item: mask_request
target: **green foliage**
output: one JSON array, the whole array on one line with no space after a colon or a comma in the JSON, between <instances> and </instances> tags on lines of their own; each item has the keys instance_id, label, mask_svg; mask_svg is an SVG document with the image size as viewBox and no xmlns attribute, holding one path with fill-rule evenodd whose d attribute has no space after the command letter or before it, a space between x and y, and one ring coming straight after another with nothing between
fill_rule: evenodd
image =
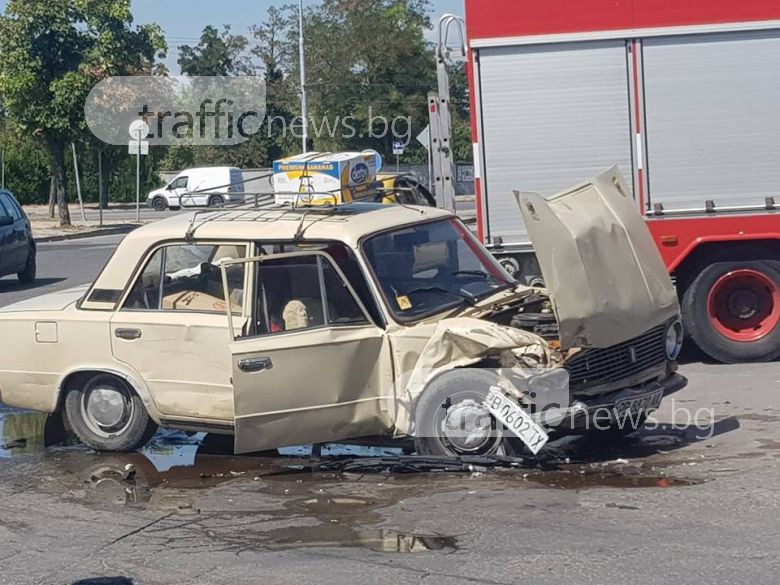
<instances>
[{"instance_id":1,"label":"green foliage","mask_svg":"<svg viewBox=\"0 0 780 585\"><path fill-rule=\"evenodd\" d=\"M431 26L428 14L430 6L427 0L366 0L359 2L347 0L325 0L321 7L308 12L306 29L309 69L308 83L312 102L312 113L317 119L354 116L357 131L355 136L317 137L314 141L316 149L353 149L374 148L386 155L391 154L394 136L389 133L377 138L371 136L383 133L381 117L391 120L409 119L411 124L407 138L411 138L427 124L427 93L436 86L434 53L424 38L424 31ZM409 124L398 121L397 130Z\"/></svg>"},{"instance_id":2,"label":"green foliage","mask_svg":"<svg viewBox=\"0 0 780 585\"><path fill-rule=\"evenodd\" d=\"M10 124L0 131L0 149L4 150L5 162L5 188L13 192L23 204L37 203L44 204L48 202L50 186L49 157L47 152L41 146L39 142L31 139L17 127Z\"/></svg>"},{"instance_id":3,"label":"green foliage","mask_svg":"<svg viewBox=\"0 0 780 585\"><path fill-rule=\"evenodd\" d=\"M252 64L244 53L248 45L248 41L244 36L230 34L230 26L225 26L221 34L214 26L207 26L203 31L198 45L194 47L184 45L180 49L178 62L184 74L192 76L214 76L249 75L253 73Z\"/></svg>"},{"instance_id":4,"label":"green foliage","mask_svg":"<svg viewBox=\"0 0 780 585\"><path fill-rule=\"evenodd\" d=\"M10 0L0 21L0 89L6 114L21 132L38 139L49 155L51 175L54 179L60 222L67 225L70 221L66 195L67 173L66 157L69 143L85 139L88 135L84 118L84 103L91 88L103 78L113 75L152 73L155 59L164 54L165 44L158 26L133 27L129 0Z\"/></svg>"},{"instance_id":5,"label":"green foliage","mask_svg":"<svg viewBox=\"0 0 780 585\"><path fill-rule=\"evenodd\" d=\"M425 31L431 28L429 0L326 0L306 10L305 26L308 72L307 90L310 104L310 147L316 150L361 150L372 147L391 159L394 140L407 142L406 162L418 163L427 161L426 150L413 139L428 123L427 94L437 86L434 50L425 38ZM228 74L246 67L247 58L253 59L267 83L268 105L267 122L260 134L247 143L228 149L201 148L189 150L187 160L194 164L248 164L252 167L269 165L274 158L300 152L300 79L298 55L298 18L296 5L281 8L271 7L263 23L250 28L255 46L247 53L242 52L244 42L227 42L232 37L226 29L221 35L212 26L205 29L197 48L183 47L180 60L187 74ZM456 136L464 139L458 151L471 158L471 144L467 125L455 114ZM181 154L171 152L166 160L175 168ZM395 132L386 131L386 125L393 123Z\"/></svg>"},{"instance_id":6,"label":"green foliage","mask_svg":"<svg viewBox=\"0 0 780 585\"><path fill-rule=\"evenodd\" d=\"M83 111L86 95L97 82L108 76L166 74L159 62L167 47L158 25L134 26L130 0L9 0L4 15L0 17L0 145L6 149L6 184L25 202L45 203L49 196L51 175L59 179L59 197L67 215L67 193L75 199L70 143L77 143L84 196L88 202L98 200L97 152L102 152L104 184L111 201L130 201L135 199L135 159L128 156L126 148L102 144L86 129ZM435 53L424 33L431 28L429 0L323 0L306 9L306 36L312 148L319 150L360 150L373 147L391 161L393 139L409 140L404 163L426 163L426 151L413 139L428 123L427 94L436 88ZM246 143L230 147L157 147L143 160L144 190L158 184L159 170L212 165L267 167L277 158L300 152L300 88L298 64L298 6L270 7L261 24L249 28L249 39L226 28L205 27L197 45L180 48L179 62L185 75L262 75L267 83L268 104L267 121L259 133ZM472 160L468 84L463 63L454 65L451 74L455 157L460 161ZM396 121L397 136L383 132L383 120Z\"/></svg>"}]
</instances>

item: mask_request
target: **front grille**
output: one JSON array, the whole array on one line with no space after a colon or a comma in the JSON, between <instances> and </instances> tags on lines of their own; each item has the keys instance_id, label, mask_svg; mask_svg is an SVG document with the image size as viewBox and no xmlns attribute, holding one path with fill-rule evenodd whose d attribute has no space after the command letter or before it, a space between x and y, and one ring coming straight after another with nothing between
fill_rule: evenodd
<instances>
[{"instance_id":1,"label":"front grille","mask_svg":"<svg viewBox=\"0 0 780 585\"><path fill-rule=\"evenodd\" d=\"M667 361L665 342L667 324L655 328L636 338L607 349L597 349L585 350L564 364L570 375L570 389L577 391L589 387L613 384L629 378L644 371L660 366Z\"/></svg>"}]
</instances>

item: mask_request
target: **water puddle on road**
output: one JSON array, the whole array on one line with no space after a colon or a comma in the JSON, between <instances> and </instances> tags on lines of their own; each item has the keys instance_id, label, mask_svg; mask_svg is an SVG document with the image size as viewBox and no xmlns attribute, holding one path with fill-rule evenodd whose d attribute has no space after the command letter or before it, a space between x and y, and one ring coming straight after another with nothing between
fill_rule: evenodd
<instances>
[{"instance_id":1,"label":"water puddle on road","mask_svg":"<svg viewBox=\"0 0 780 585\"><path fill-rule=\"evenodd\" d=\"M76 442L74 437L68 436L57 417L50 417L46 414L9 410L0 408L0 459L9 459L42 452L45 448L70 442Z\"/></svg>"},{"instance_id":2,"label":"water puddle on road","mask_svg":"<svg viewBox=\"0 0 780 585\"><path fill-rule=\"evenodd\" d=\"M635 489L686 487L698 485L702 481L691 479L684 479L661 475L657 476L649 475L642 475L635 471L631 472L596 472L587 468L581 468L572 470L543 473L529 476L523 479L533 484L543 487L555 489L580 491L600 488Z\"/></svg>"},{"instance_id":3,"label":"water puddle on road","mask_svg":"<svg viewBox=\"0 0 780 585\"><path fill-rule=\"evenodd\" d=\"M230 551L353 547L384 553L447 553L457 550L462 543L457 536L429 531L408 531L409 526L387 526L388 509L401 509L412 499L445 515L460 505L464 498L492 497L501 492L513 494L523 489L524 507L576 509L577 492L599 489L680 488L695 485L696 481L669 477L662 470L652 471L619 463L618 455L649 456L660 449L673 449L679 440L667 437L649 437L629 442L622 450L615 446L597 448L578 439L553 445L546 457L515 469L484 469L474 472L390 473L371 463L362 468L360 461L404 459L402 449L340 445L323 447L321 456L329 465L324 468L311 459L311 447L286 448L279 457L232 456L232 438L162 430L142 452L126 454L97 454L74 442L55 417L0 409L0 459L9 459L6 476L25 475L21 487L42 492L68 505L79 504L104 511L118 511L129 507L163 516L150 538L164 538L168 546L189 546L193 538ZM348 471L339 468L338 461L349 461Z\"/></svg>"}]
</instances>

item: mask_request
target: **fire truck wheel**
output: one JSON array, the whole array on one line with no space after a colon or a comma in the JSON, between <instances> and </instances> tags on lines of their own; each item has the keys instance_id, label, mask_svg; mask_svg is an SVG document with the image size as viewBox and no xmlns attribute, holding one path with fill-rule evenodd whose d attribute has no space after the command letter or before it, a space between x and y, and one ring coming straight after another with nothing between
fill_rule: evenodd
<instances>
[{"instance_id":1,"label":"fire truck wheel","mask_svg":"<svg viewBox=\"0 0 780 585\"><path fill-rule=\"evenodd\" d=\"M739 363L753 361L770 361L780 357L780 263L768 261L716 262L706 267L696 278L684 294L682 306L685 323L690 335L699 347L712 358L725 363Z\"/></svg>"}]
</instances>

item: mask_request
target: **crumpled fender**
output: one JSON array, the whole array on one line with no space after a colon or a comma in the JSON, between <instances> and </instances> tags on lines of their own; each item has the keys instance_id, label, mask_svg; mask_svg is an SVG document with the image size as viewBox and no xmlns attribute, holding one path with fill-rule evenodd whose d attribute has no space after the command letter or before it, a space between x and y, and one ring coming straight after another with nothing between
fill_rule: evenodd
<instances>
[{"instance_id":1,"label":"crumpled fender","mask_svg":"<svg viewBox=\"0 0 780 585\"><path fill-rule=\"evenodd\" d=\"M399 434L411 435L413 431L413 409L417 399L433 379L449 371L474 365L488 358L495 358L502 367L548 369L560 366L564 360L561 354L540 337L528 332L482 320L469 318L454 318L440 321L421 352L413 369L408 372L402 372L396 382L397 409L396 416L396 429Z\"/></svg>"}]
</instances>

